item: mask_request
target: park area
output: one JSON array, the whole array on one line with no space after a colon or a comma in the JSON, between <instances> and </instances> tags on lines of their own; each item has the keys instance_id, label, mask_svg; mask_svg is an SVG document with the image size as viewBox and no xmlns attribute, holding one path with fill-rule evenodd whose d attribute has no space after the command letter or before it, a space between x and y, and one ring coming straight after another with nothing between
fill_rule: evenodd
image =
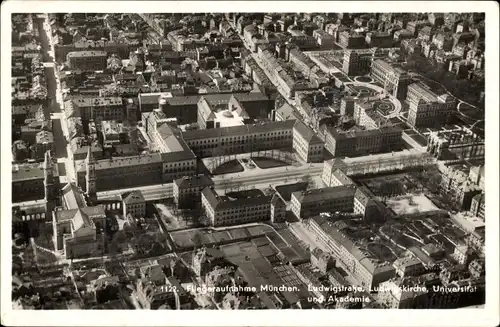
<instances>
[{"instance_id":1,"label":"park area","mask_svg":"<svg viewBox=\"0 0 500 327\"><path fill-rule=\"evenodd\" d=\"M253 157L252 160L258 168L263 169L273 168L280 167L288 166L288 164L287 163L276 159L263 157Z\"/></svg>"},{"instance_id":2,"label":"park area","mask_svg":"<svg viewBox=\"0 0 500 327\"><path fill-rule=\"evenodd\" d=\"M240 164L238 160L231 160L231 161L224 163L218 167L214 170L213 175L219 175L235 173L243 172L244 170L243 166Z\"/></svg>"}]
</instances>

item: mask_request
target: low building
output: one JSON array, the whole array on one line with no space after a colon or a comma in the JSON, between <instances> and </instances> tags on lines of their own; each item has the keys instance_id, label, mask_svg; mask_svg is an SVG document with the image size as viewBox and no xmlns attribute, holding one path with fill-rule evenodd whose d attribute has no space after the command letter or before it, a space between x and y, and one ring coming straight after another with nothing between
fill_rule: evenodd
<instances>
[{"instance_id":1,"label":"low building","mask_svg":"<svg viewBox=\"0 0 500 327\"><path fill-rule=\"evenodd\" d=\"M307 191L300 191L292 193L291 202L290 201L291 210L297 218L304 219L318 215L323 212L353 212L354 208L354 196L356 189L356 185L342 185L344 186L329 187Z\"/></svg>"},{"instance_id":2,"label":"low building","mask_svg":"<svg viewBox=\"0 0 500 327\"><path fill-rule=\"evenodd\" d=\"M106 217L104 207L100 206L86 207L76 209L55 211L53 213L53 236L54 246L56 250L63 250L66 258L70 259L88 256L101 254L96 252L100 249L104 251L103 244L99 239L104 232L106 227Z\"/></svg>"},{"instance_id":3,"label":"low building","mask_svg":"<svg viewBox=\"0 0 500 327\"><path fill-rule=\"evenodd\" d=\"M136 191L126 192L121 195L123 212L123 217L126 218L130 216L134 218L144 218L146 215L146 203L143 195L141 191L137 190Z\"/></svg>"},{"instance_id":4,"label":"low building","mask_svg":"<svg viewBox=\"0 0 500 327\"><path fill-rule=\"evenodd\" d=\"M214 186L214 182L210 178L205 175L198 175L196 176L185 176L181 178L177 179L173 181L173 194L174 200L178 208L193 208L197 204L201 203L201 193L204 188Z\"/></svg>"},{"instance_id":5,"label":"low building","mask_svg":"<svg viewBox=\"0 0 500 327\"><path fill-rule=\"evenodd\" d=\"M202 207L212 226L218 226L242 224L263 221L269 221L271 212L270 208L271 202L271 196L264 196L254 197L232 200L226 196L221 196L211 187L207 187L202 192Z\"/></svg>"}]
</instances>

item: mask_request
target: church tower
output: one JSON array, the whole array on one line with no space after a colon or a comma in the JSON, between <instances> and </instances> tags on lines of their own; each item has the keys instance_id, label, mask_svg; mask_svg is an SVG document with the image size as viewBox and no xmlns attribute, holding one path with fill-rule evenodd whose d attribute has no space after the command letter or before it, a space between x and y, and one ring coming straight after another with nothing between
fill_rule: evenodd
<instances>
[{"instance_id":1,"label":"church tower","mask_svg":"<svg viewBox=\"0 0 500 327\"><path fill-rule=\"evenodd\" d=\"M86 193L88 197L91 202L96 200L96 179L95 164L96 162L92 154L91 150L91 146L89 146L86 161Z\"/></svg>"},{"instance_id":2,"label":"church tower","mask_svg":"<svg viewBox=\"0 0 500 327\"><path fill-rule=\"evenodd\" d=\"M51 219L52 213L54 209L55 205L55 194L54 173L53 164L51 156L50 151L46 151L44 158L43 171L44 169L44 190L45 210L47 219Z\"/></svg>"}]
</instances>

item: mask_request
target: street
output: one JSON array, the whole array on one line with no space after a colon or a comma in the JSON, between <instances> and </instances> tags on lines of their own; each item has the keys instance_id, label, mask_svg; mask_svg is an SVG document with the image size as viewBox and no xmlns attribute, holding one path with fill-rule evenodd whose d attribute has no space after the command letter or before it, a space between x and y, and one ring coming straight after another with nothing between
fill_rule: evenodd
<instances>
[{"instance_id":1,"label":"street","mask_svg":"<svg viewBox=\"0 0 500 327\"><path fill-rule=\"evenodd\" d=\"M63 182L76 181L74 170L68 154L68 145L63 128L67 128L66 121L62 111L62 96L59 83L56 74L56 69L53 57L53 48L49 40L50 36L50 28L45 18L38 17L37 22L40 33L40 38L42 50L42 54L47 85L47 91L50 101L48 106L45 112L46 116L51 117L52 123L52 130L54 138L55 156L59 166L64 164L64 169L59 169L59 176Z\"/></svg>"}]
</instances>

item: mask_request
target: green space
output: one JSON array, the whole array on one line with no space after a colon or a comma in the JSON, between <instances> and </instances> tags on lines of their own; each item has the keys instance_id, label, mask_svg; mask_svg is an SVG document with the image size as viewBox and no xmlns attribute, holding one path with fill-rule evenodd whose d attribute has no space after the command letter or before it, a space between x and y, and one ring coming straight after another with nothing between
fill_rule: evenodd
<instances>
[{"instance_id":1,"label":"green space","mask_svg":"<svg viewBox=\"0 0 500 327\"><path fill-rule=\"evenodd\" d=\"M258 168L265 169L271 168L288 166L288 164L287 163L276 159L263 157L254 157L256 158L252 158L252 160Z\"/></svg>"},{"instance_id":2,"label":"green space","mask_svg":"<svg viewBox=\"0 0 500 327\"><path fill-rule=\"evenodd\" d=\"M232 160L230 161L225 163L216 168L213 173L215 175L221 175L226 174L243 172L244 170L243 166L236 160Z\"/></svg>"}]
</instances>

